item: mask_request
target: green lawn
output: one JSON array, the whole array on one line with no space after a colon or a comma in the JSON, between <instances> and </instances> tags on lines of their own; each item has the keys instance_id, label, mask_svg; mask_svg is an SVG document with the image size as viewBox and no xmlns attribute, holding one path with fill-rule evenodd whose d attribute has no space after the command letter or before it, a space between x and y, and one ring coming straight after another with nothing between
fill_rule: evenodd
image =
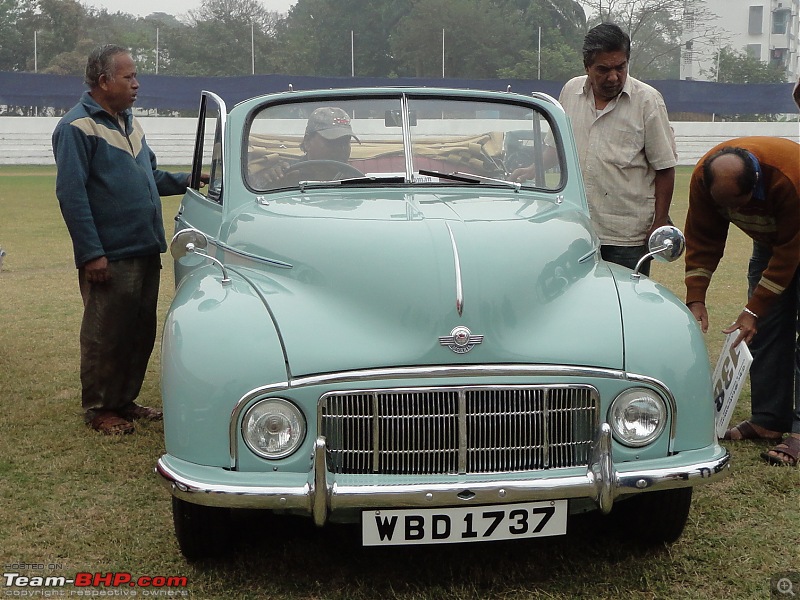
<instances>
[{"instance_id":1,"label":"green lawn","mask_svg":"<svg viewBox=\"0 0 800 600\"><path fill-rule=\"evenodd\" d=\"M625 531L606 531L593 519L578 520L565 537L517 542L397 548L361 548L358 528L333 526L317 531L304 520L267 518L262 514L242 514L238 520L243 538L238 550L227 559L189 566L180 555L172 530L170 498L152 470L163 449L162 425L142 423L135 435L109 439L87 429L81 421L78 373L78 336L81 308L71 246L54 194L54 169L47 167L0 167L0 245L8 252L0 277L0 400L4 409L0 424L0 558L6 574L73 577L77 572L129 572L133 577L186 576L186 588L10 588L0 582L2 597L61 595L95 592L144 595L145 590L166 597L245 599L363 599L394 598L421 600L461 598L543 599L604 598L769 599L770 577L800 568L800 469L767 467L758 456L766 445L747 442L728 444L733 456L732 475L715 484L697 489L685 535L671 547L644 551L625 544ZM734 235L708 300L712 327L707 339L712 361L722 343L721 329L735 318L745 301L745 271L750 245L744 236ZM652 276L683 296L682 262L654 265ZM672 217L680 227L685 219L689 170L680 168ZM156 348L141 399L144 404L160 405ZM172 261L165 256L161 304L162 320L172 294ZM166 230L171 231L178 197L164 200ZM746 390L733 419L747 416L750 391ZM800 595L800 575L794 574L795 593ZM653 348L669 359L671 348Z\"/></svg>"}]
</instances>

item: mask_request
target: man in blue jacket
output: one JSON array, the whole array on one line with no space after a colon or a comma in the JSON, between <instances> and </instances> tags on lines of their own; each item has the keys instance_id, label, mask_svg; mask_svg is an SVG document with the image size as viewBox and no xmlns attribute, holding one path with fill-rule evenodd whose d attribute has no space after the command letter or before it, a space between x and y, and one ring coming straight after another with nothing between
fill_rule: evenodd
<instances>
[{"instance_id":1,"label":"man in blue jacket","mask_svg":"<svg viewBox=\"0 0 800 600\"><path fill-rule=\"evenodd\" d=\"M158 171L155 155L147 145L142 128L131 112L139 88L136 67L129 50L108 44L93 51L87 61L85 82L90 88L56 126L52 140L57 169L56 193L73 245L84 311L80 334L82 403L86 421L92 428L107 434L132 433L134 419L160 420L162 411L136 404L154 345L157 325L157 302L161 270L160 254L166 251L160 195L183 194L188 187L189 174Z\"/></svg>"}]
</instances>

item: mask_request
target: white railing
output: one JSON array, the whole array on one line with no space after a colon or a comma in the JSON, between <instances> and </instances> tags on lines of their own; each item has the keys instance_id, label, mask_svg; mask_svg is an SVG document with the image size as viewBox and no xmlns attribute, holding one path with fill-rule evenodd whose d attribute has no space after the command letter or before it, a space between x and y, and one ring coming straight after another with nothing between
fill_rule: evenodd
<instances>
[{"instance_id":1,"label":"white railing","mask_svg":"<svg viewBox=\"0 0 800 600\"><path fill-rule=\"evenodd\" d=\"M757 135L762 136L783 137L800 142L800 122L761 123L753 122L673 122L680 165L694 165L705 152L720 142L734 138ZM54 164L51 146L51 134L58 121L56 117L0 117L0 165L21 164L35 164L50 165ZM193 143L196 130L196 118L140 117L149 144L158 157L159 165L189 165L192 159Z\"/></svg>"}]
</instances>

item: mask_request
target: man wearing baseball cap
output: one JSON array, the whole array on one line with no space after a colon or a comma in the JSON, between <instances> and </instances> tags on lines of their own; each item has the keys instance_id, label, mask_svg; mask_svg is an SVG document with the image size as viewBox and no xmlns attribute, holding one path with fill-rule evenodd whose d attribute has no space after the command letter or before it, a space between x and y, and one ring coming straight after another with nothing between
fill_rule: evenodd
<instances>
[{"instance_id":1,"label":"man wearing baseball cap","mask_svg":"<svg viewBox=\"0 0 800 600\"><path fill-rule=\"evenodd\" d=\"M305 153L300 159L293 162L283 160L260 172L254 180L257 186L272 189L289 185L296 185L299 180L308 179L334 180L360 173L354 169L348 174L348 163L351 151L351 139L360 140L353 134L350 117L346 111L337 107L320 107L313 111L307 122L305 133L299 148Z\"/></svg>"},{"instance_id":2,"label":"man wearing baseball cap","mask_svg":"<svg viewBox=\"0 0 800 600\"><path fill-rule=\"evenodd\" d=\"M351 139L355 138L358 141L352 130L349 116L343 109L335 107L322 107L313 111L307 123L304 139L300 147L306 153L305 160L335 160L341 162L347 162L350 156L351 146Z\"/></svg>"}]
</instances>

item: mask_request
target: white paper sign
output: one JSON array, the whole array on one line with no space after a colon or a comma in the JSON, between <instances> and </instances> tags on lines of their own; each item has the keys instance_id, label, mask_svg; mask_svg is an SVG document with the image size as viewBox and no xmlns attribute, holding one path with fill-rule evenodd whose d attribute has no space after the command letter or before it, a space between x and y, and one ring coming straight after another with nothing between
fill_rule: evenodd
<instances>
[{"instance_id":1,"label":"white paper sign","mask_svg":"<svg viewBox=\"0 0 800 600\"><path fill-rule=\"evenodd\" d=\"M735 348L731 347L739 333L738 329L727 336L720 354L713 376L716 434L721 439L727 429L734 409L752 362L752 356L746 343L742 342Z\"/></svg>"}]
</instances>

